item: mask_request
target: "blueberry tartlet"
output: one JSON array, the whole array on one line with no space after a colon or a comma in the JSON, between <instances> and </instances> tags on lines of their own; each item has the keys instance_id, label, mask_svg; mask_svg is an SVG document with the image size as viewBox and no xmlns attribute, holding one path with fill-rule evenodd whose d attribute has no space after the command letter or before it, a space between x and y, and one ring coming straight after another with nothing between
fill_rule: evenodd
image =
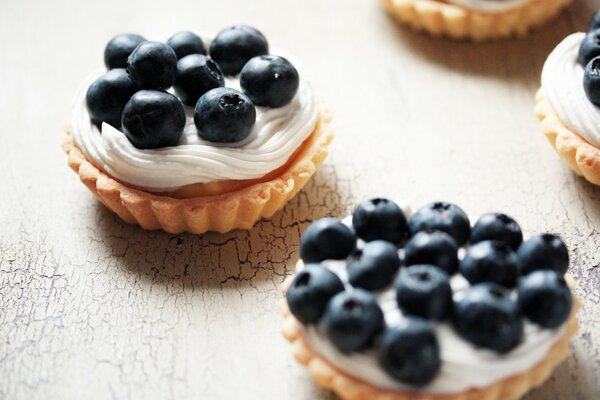
<instances>
[{"instance_id":1,"label":"blueberry tartlet","mask_svg":"<svg viewBox=\"0 0 600 400\"><path fill-rule=\"evenodd\" d=\"M399 21L414 29L424 31L436 36L445 36L456 39L471 39L475 41L482 41L524 35L531 29L542 25L555 16L565 7L570 4L572 0L381 0L388 12Z\"/></svg>"},{"instance_id":2,"label":"blueberry tartlet","mask_svg":"<svg viewBox=\"0 0 600 400\"><path fill-rule=\"evenodd\" d=\"M577 174L594 184L600 185L600 12L594 16L588 33L575 33L568 36L551 52L544 65L541 80L541 86L536 97L535 114L542 123L542 130L551 144L567 165Z\"/></svg>"},{"instance_id":3,"label":"blueberry tartlet","mask_svg":"<svg viewBox=\"0 0 600 400\"><path fill-rule=\"evenodd\" d=\"M292 345L295 358L308 368L318 384L337 393L342 399L400 399L404 400L463 399L509 400L520 398L532 388L542 384L569 352L568 342L577 330L576 312L579 302L571 291L573 284L566 272L569 264L568 250L560 237L550 234L535 235L524 239L520 226L513 218L501 213L484 214L472 225L464 211L453 203L431 202L413 213L389 200L380 198L363 201L351 216L341 221L329 217L313 223L302 236L297 273L286 281L281 311L285 318L283 333Z\"/></svg>"},{"instance_id":4,"label":"blueberry tartlet","mask_svg":"<svg viewBox=\"0 0 600 400\"><path fill-rule=\"evenodd\" d=\"M262 218L269 218L300 190L323 162L333 135L329 128L330 112L319 103L294 58L270 47L265 36L255 28L241 25L225 29L213 37L202 36L186 31L177 33L163 42L147 39L137 34L121 34L110 40L105 49L104 60L107 69L93 73L82 83L75 96L71 120L63 147L67 154L69 165L100 201L125 221L150 230L159 229L173 233L185 231L196 233L211 231L224 232L239 228L248 229Z\"/></svg>"}]
</instances>

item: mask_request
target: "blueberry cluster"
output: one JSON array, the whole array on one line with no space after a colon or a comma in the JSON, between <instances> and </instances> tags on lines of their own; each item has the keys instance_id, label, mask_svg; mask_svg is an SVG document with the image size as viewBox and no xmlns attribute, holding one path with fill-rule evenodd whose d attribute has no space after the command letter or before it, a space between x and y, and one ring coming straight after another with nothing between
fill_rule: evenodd
<instances>
[{"instance_id":1,"label":"blueberry cluster","mask_svg":"<svg viewBox=\"0 0 600 400\"><path fill-rule=\"evenodd\" d=\"M583 83L585 92L590 102L597 106L600 106L600 9L592 19L589 26L588 32L585 37L580 46L577 61L584 69L584 79Z\"/></svg>"},{"instance_id":2,"label":"blueberry cluster","mask_svg":"<svg viewBox=\"0 0 600 400\"><path fill-rule=\"evenodd\" d=\"M301 241L300 253L305 265L294 278L285 295L291 312L303 324L320 324L329 339L343 353L357 352L374 347L377 351L379 364L392 377L402 382L416 386L423 385L433 379L440 367L440 347L433 323L448 322L460 336L477 347L485 348L502 354L514 349L523 339L523 317L545 329L556 328L565 322L571 312L572 296L564 278L569 262L567 247L559 237L550 234L536 235L524 242L520 226L512 217L498 213L485 214L472 226L465 212L456 205L445 202L430 203L419 209L408 220L399 205L387 199L377 198L362 202L353 213L351 227L335 219L327 218L315 222L306 230ZM387 326L376 296L378 292L391 287L395 289L397 305L403 316L399 324ZM347 271L347 283L323 264L327 260L345 260ZM450 281L454 274L461 274L470 284L465 291L454 293Z\"/></svg>"},{"instance_id":3,"label":"blueberry cluster","mask_svg":"<svg viewBox=\"0 0 600 400\"><path fill-rule=\"evenodd\" d=\"M105 49L104 58L108 71L89 86L86 96L86 105L93 123L105 122L115 127L121 127L131 143L137 148L148 149L177 145L187 122L183 104L194 107L194 123L201 138L215 143L229 143L241 141L250 134L256 119L256 106L280 107L289 103L296 93L299 85L299 75L294 66L285 58L268 54L269 48L265 36L255 28L239 25L222 30L212 41L208 50L200 37L191 32L180 32L175 34L164 43L147 40L141 36L129 33L118 35L109 41ZM242 92L225 86L225 76L239 75ZM166 92L172 87L176 95Z\"/></svg>"}]
</instances>

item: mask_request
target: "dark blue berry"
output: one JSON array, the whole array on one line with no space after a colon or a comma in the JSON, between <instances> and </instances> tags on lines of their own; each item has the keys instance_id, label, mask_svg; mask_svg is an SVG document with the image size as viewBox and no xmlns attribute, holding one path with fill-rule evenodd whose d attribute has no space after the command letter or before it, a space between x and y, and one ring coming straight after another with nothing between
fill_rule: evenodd
<instances>
[{"instance_id":1,"label":"dark blue berry","mask_svg":"<svg viewBox=\"0 0 600 400\"><path fill-rule=\"evenodd\" d=\"M320 262L329 259L344 259L349 256L356 246L356 238L354 234L348 227L338 220L331 218L325 218L312 223L304 233L301 240L300 247L300 256L305 263Z\"/></svg>"},{"instance_id":2,"label":"dark blue berry","mask_svg":"<svg viewBox=\"0 0 600 400\"><path fill-rule=\"evenodd\" d=\"M579 51L577 59L578 63L584 68L593 58L600 56L600 29L595 29L588 32L582 42Z\"/></svg>"},{"instance_id":3,"label":"dark blue berry","mask_svg":"<svg viewBox=\"0 0 600 400\"><path fill-rule=\"evenodd\" d=\"M184 129L186 121L186 115L182 104L176 97L166 92L154 90L141 90L132 96L126 105L123 112L122 123L125 135L134 146L141 149L151 149L177 145Z\"/></svg>"},{"instance_id":4,"label":"dark blue berry","mask_svg":"<svg viewBox=\"0 0 600 400\"><path fill-rule=\"evenodd\" d=\"M550 329L555 328L563 324L567 319L571 311L573 301L571 292L563 276L551 270L538 270L522 278L519 283L518 288L518 301L521 313L531 321L545 328Z\"/></svg>"},{"instance_id":5,"label":"dark blue berry","mask_svg":"<svg viewBox=\"0 0 600 400\"><path fill-rule=\"evenodd\" d=\"M511 299L509 290L501 286L491 283L482 283L470 287L459 301L455 304L454 317L455 326L458 333L464 338L475 345L490 349L500 353L507 353L519 344L523 335L523 323L519 311L517 303Z\"/></svg>"},{"instance_id":6,"label":"dark blue berry","mask_svg":"<svg viewBox=\"0 0 600 400\"><path fill-rule=\"evenodd\" d=\"M366 241L381 240L385 240L397 245L406 238L407 230L407 224L405 215L398 205L390 200L383 198L374 198L362 202L358 205L353 214L352 223L358 237Z\"/></svg>"},{"instance_id":7,"label":"dark blue berry","mask_svg":"<svg viewBox=\"0 0 600 400\"><path fill-rule=\"evenodd\" d=\"M219 65L225 75L235 75L240 72L248 60L256 56L268 54L269 49L267 41L264 35L255 28L243 25L238 25L227 28L218 33L210 45L210 55Z\"/></svg>"},{"instance_id":8,"label":"dark blue berry","mask_svg":"<svg viewBox=\"0 0 600 400\"><path fill-rule=\"evenodd\" d=\"M195 106L201 96L212 89L224 86L224 77L218 66L212 59L200 54L191 54L180 59L177 63L177 77L173 86L177 95L184 104L191 106Z\"/></svg>"},{"instance_id":9,"label":"dark blue berry","mask_svg":"<svg viewBox=\"0 0 600 400\"><path fill-rule=\"evenodd\" d=\"M206 55L206 50L203 42L201 38L197 35L192 32L187 31L183 31L175 34L168 39L166 43L169 46L173 49L178 59L180 59L188 55L193 54L197 54Z\"/></svg>"},{"instance_id":10,"label":"dark blue berry","mask_svg":"<svg viewBox=\"0 0 600 400\"><path fill-rule=\"evenodd\" d=\"M396 274L400 266L400 260L396 246L386 241L373 241L368 243L361 249L357 250L353 258L348 264L348 271L349 281L352 286L362 288L368 290L380 290L390 285Z\"/></svg>"},{"instance_id":11,"label":"dark blue berry","mask_svg":"<svg viewBox=\"0 0 600 400\"><path fill-rule=\"evenodd\" d=\"M510 288L516 285L519 274L519 268L518 257L511 247L501 242L495 241L483 241L470 246L460 263L460 273L472 284L484 282L492 282Z\"/></svg>"},{"instance_id":12,"label":"dark blue berry","mask_svg":"<svg viewBox=\"0 0 600 400\"><path fill-rule=\"evenodd\" d=\"M521 273L525 275L533 271L541 269L548 269L553 270L562 275L567 271L569 264L569 256L567 248L565 244L559 236L548 234L544 234L531 237L520 246L517 252L521 269Z\"/></svg>"},{"instance_id":13,"label":"dark blue berry","mask_svg":"<svg viewBox=\"0 0 600 400\"><path fill-rule=\"evenodd\" d=\"M240 84L242 89L248 96L252 100L255 105L275 108L284 106L290 102L296 94L299 84L299 76L295 67L286 59L282 57L269 55L262 55L250 59L244 66L240 74Z\"/></svg>"},{"instance_id":14,"label":"dark blue berry","mask_svg":"<svg viewBox=\"0 0 600 400\"><path fill-rule=\"evenodd\" d=\"M452 290L450 284L448 275L437 267L432 265L415 265L407 268L401 273L396 286L396 299L399 307L403 313L429 319L444 320L450 316L452 309Z\"/></svg>"},{"instance_id":15,"label":"dark blue berry","mask_svg":"<svg viewBox=\"0 0 600 400\"><path fill-rule=\"evenodd\" d=\"M502 242L508 245L516 251L523 240L523 237L521 229L518 223L511 217L501 213L488 213L481 216L472 228L470 240L471 244L488 240L494 240Z\"/></svg>"},{"instance_id":16,"label":"dark blue berry","mask_svg":"<svg viewBox=\"0 0 600 400\"><path fill-rule=\"evenodd\" d=\"M86 93L86 105L91 118L93 122L98 123L105 122L117 128L121 126L121 119L124 107L132 96L138 89L137 85L133 82L125 70L126 69L118 68L107 72L91 84Z\"/></svg>"},{"instance_id":17,"label":"dark blue berry","mask_svg":"<svg viewBox=\"0 0 600 400\"><path fill-rule=\"evenodd\" d=\"M177 72L177 58L173 49L169 46L163 43L151 41L141 42L131 54L127 61L127 71L135 82L141 87L147 89L167 89L172 86L175 81Z\"/></svg>"},{"instance_id":18,"label":"dark blue berry","mask_svg":"<svg viewBox=\"0 0 600 400\"><path fill-rule=\"evenodd\" d=\"M242 93L234 89L228 88L215 88L202 95L195 106L194 121L195 125L198 130L198 134L201 138L211 142L222 143L231 143L238 142L246 138L251 132L256 119L256 110L250 99Z\"/></svg>"},{"instance_id":19,"label":"dark blue berry","mask_svg":"<svg viewBox=\"0 0 600 400\"><path fill-rule=\"evenodd\" d=\"M455 240L451 236L444 232L440 231L433 231L429 232L423 231L414 235L406 244L404 248L404 262L406 266L418 264L430 264L440 268L450 275L454 274L457 271L459 262L458 257L458 246Z\"/></svg>"},{"instance_id":20,"label":"dark blue berry","mask_svg":"<svg viewBox=\"0 0 600 400\"><path fill-rule=\"evenodd\" d=\"M323 327L328 337L337 348L344 353L359 351L364 349L373 343L375 337L383 331L385 326L384 316L375 296L369 292L359 289L338 293L329 302L323 317Z\"/></svg>"},{"instance_id":21,"label":"dark blue berry","mask_svg":"<svg viewBox=\"0 0 600 400\"><path fill-rule=\"evenodd\" d=\"M302 270L295 276L290 286L287 290L286 295L288 306L291 312L298 320L304 324L308 324L317 323L321 318L330 299L336 294L344 290L344 285L338 276L326 268L318 264L306 264Z\"/></svg>"},{"instance_id":22,"label":"dark blue berry","mask_svg":"<svg viewBox=\"0 0 600 400\"><path fill-rule=\"evenodd\" d=\"M583 84L586 95L590 102L597 106L600 106L600 56L594 58L585 66L584 73L584 79Z\"/></svg>"},{"instance_id":23,"label":"dark blue berry","mask_svg":"<svg viewBox=\"0 0 600 400\"><path fill-rule=\"evenodd\" d=\"M600 28L600 10L597 10L590 22L588 29L588 31L591 31Z\"/></svg>"},{"instance_id":24,"label":"dark blue berry","mask_svg":"<svg viewBox=\"0 0 600 400\"><path fill-rule=\"evenodd\" d=\"M442 202L435 202L426 205L417 211L408 221L409 233L411 237L421 231L439 230L447 233L454 238L459 246L466 243L470 234L470 223L468 217L462 209L452 203Z\"/></svg>"},{"instance_id":25,"label":"dark blue berry","mask_svg":"<svg viewBox=\"0 0 600 400\"><path fill-rule=\"evenodd\" d=\"M439 370L441 364L440 355L440 350L436 334L431 324L421 318L413 317L405 317L395 326L388 328L382 336L378 351L378 359L381 366L389 375L401 382L417 386L424 385L434 378Z\"/></svg>"},{"instance_id":26,"label":"dark blue berry","mask_svg":"<svg viewBox=\"0 0 600 400\"><path fill-rule=\"evenodd\" d=\"M123 33L125 34L120 34L112 38L106 45L104 53L104 63L108 69L121 68L125 68L127 65L127 60L129 56L138 45L146 40L145 38L139 35L131 33Z\"/></svg>"}]
</instances>

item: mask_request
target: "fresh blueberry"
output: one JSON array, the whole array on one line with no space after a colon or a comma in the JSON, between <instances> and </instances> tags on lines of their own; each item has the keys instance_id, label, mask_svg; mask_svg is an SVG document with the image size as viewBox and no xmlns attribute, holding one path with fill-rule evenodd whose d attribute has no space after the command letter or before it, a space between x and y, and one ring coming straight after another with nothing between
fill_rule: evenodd
<instances>
[{"instance_id":1,"label":"fresh blueberry","mask_svg":"<svg viewBox=\"0 0 600 400\"><path fill-rule=\"evenodd\" d=\"M353 214L352 223L358 237L366 241L381 240L385 240L397 245L406 238L407 228L407 223L405 215L398 205L390 200L383 198L374 198L362 202L356 208Z\"/></svg>"},{"instance_id":2,"label":"fresh blueberry","mask_svg":"<svg viewBox=\"0 0 600 400\"><path fill-rule=\"evenodd\" d=\"M338 220L331 218L323 218L311 224L303 234L300 245L300 256L305 263L320 262L329 259L345 259L356 248L356 238L354 234L348 227Z\"/></svg>"},{"instance_id":3,"label":"fresh blueberry","mask_svg":"<svg viewBox=\"0 0 600 400\"><path fill-rule=\"evenodd\" d=\"M577 60L580 65L584 67L594 58L600 56L600 29L595 29L588 32L582 42L580 46L578 55Z\"/></svg>"},{"instance_id":4,"label":"fresh blueberry","mask_svg":"<svg viewBox=\"0 0 600 400\"><path fill-rule=\"evenodd\" d=\"M98 123L105 122L117 128L121 126L121 119L124 107L132 96L138 89L137 85L133 82L125 70L121 68L116 68L107 72L91 84L88 89L86 95L86 105L91 118L93 122Z\"/></svg>"},{"instance_id":5,"label":"fresh blueberry","mask_svg":"<svg viewBox=\"0 0 600 400\"><path fill-rule=\"evenodd\" d=\"M584 73L584 77L583 84L586 95L590 102L596 106L600 106L600 56L594 58L585 66Z\"/></svg>"},{"instance_id":6,"label":"fresh blueberry","mask_svg":"<svg viewBox=\"0 0 600 400\"><path fill-rule=\"evenodd\" d=\"M259 31L253 27L242 25L227 28L218 33L210 45L210 55L219 65L225 75L235 75L240 72L248 60L256 56L268 54L269 49L267 41L264 35Z\"/></svg>"},{"instance_id":7,"label":"fresh blueberry","mask_svg":"<svg viewBox=\"0 0 600 400\"><path fill-rule=\"evenodd\" d=\"M519 344L523 335L523 323L519 311L517 303L511 299L509 290L501 286L491 283L482 283L470 287L455 305L454 314L454 321L457 332L464 338L475 345L490 349L500 353L508 352Z\"/></svg>"},{"instance_id":8,"label":"fresh blueberry","mask_svg":"<svg viewBox=\"0 0 600 400\"><path fill-rule=\"evenodd\" d=\"M386 241L377 241L368 242L362 249L357 250L355 255L348 265L348 271L349 281L352 286L362 288L368 290L380 290L390 285L400 266L400 260L396 246Z\"/></svg>"},{"instance_id":9,"label":"fresh blueberry","mask_svg":"<svg viewBox=\"0 0 600 400\"><path fill-rule=\"evenodd\" d=\"M344 285L338 276L328 269L318 264L306 264L302 270L296 275L286 293L286 297L289 308L291 312L298 320L304 324L308 324L317 323L321 318L330 299L336 294L344 290Z\"/></svg>"},{"instance_id":10,"label":"fresh blueberry","mask_svg":"<svg viewBox=\"0 0 600 400\"><path fill-rule=\"evenodd\" d=\"M569 256L567 248L565 244L559 236L548 234L544 234L531 237L520 246L517 253L519 260L522 274L525 275L533 271L541 269L548 269L553 270L560 274L566 273L569 263Z\"/></svg>"},{"instance_id":11,"label":"fresh blueberry","mask_svg":"<svg viewBox=\"0 0 600 400\"><path fill-rule=\"evenodd\" d=\"M375 296L369 292L359 289L338 293L331 299L327 306L323 319L323 327L328 337L337 348L344 353L348 353L362 350L372 344L375 337L383 331L385 326L384 316Z\"/></svg>"},{"instance_id":12,"label":"fresh blueberry","mask_svg":"<svg viewBox=\"0 0 600 400\"><path fill-rule=\"evenodd\" d=\"M452 203L442 202L435 202L426 205L417 211L408 221L409 235L414 236L417 232L431 230L439 230L447 233L454 238L459 246L466 243L470 234L470 223L468 217L462 209Z\"/></svg>"},{"instance_id":13,"label":"fresh blueberry","mask_svg":"<svg viewBox=\"0 0 600 400\"><path fill-rule=\"evenodd\" d=\"M123 112L122 123L125 135L134 146L141 149L151 149L177 145L182 134L186 121L186 115L182 104L176 97L166 92L154 90L141 90L132 96L126 105Z\"/></svg>"},{"instance_id":14,"label":"fresh blueberry","mask_svg":"<svg viewBox=\"0 0 600 400\"><path fill-rule=\"evenodd\" d=\"M406 266L418 264L431 264L444 270L448 275L452 275L457 271L459 262L458 257L458 246L455 240L451 236L444 232L440 231L430 231L432 232L421 231L414 235L406 244L404 248L404 262Z\"/></svg>"},{"instance_id":15,"label":"fresh blueberry","mask_svg":"<svg viewBox=\"0 0 600 400\"><path fill-rule=\"evenodd\" d=\"M120 34L112 38L106 45L104 53L104 63L108 69L121 68L125 68L127 65L127 60L129 56L138 45L146 40L145 38L139 35L131 33L123 33L125 34Z\"/></svg>"},{"instance_id":16,"label":"fresh blueberry","mask_svg":"<svg viewBox=\"0 0 600 400\"><path fill-rule=\"evenodd\" d=\"M497 241L484 241L475 244L469 247L459 266L460 272L471 284L486 282L492 282L508 288L512 288L516 285L519 274L519 261L516 253L507 244Z\"/></svg>"},{"instance_id":17,"label":"fresh blueberry","mask_svg":"<svg viewBox=\"0 0 600 400\"><path fill-rule=\"evenodd\" d=\"M522 278L519 283L518 288L518 301L521 313L531 321L545 328L550 329L555 328L563 324L567 319L571 311L573 301L571 293L563 276L551 270L538 270Z\"/></svg>"},{"instance_id":18,"label":"fresh blueberry","mask_svg":"<svg viewBox=\"0 0 600 400\"><path fill-rule=\"evenodd\" d=\"M502 242L510 246L516 251L523 240L523 237L521 229L518 223L511 217L501 213L488 213L481 216L475 224L471 231L470 242L475 243L488 240L494 240Z\"/></svg>"},{"instance_id":19,"label":"fresh blueberry","mask_svg":"<svg viewBox=\"0 0 600 400\"><path fill-rule=\"evenodd\" d=\"M441 365L439 344L434 329L430 323L418 317L405 317L395 326L388 328L382 336L378 351L378 359L381 366L388 374L399 381L416 386L424 385L435 377Z\"/></svg>"},{"instance_id":20,"label":"fresh blueberry","mask_svg":"<svg viewBox=\"0 0 600 400\"><path fill-rule=\"evenodd\" d=\"M448 275L440 269L432 265L415 265L407 268L401 273L396 285L396 299L399 307L404 314L413 315L429 319L444 320L450 316L452 309L452 290L450 284Z\"/></svg>"},{"instance_id":21,"label":"fresh blueberry","mask_svg":"<svg viewBox=\"0 0 600 400\"><path fill-rule=\"evenodd\" d=\"M284 106L290 102L296 94L299 84L299 76L295 67L286 59L282 57L269 55L262 55L250 59L244 66L240 74L240 84L242 89L256 105L275 108Z\"/></svg>"},{"instance_id":22,"label":"fresh blueberry","mask_svg":"<svg viewBox=\"0 0 600 400\"><path fill-rule=\"evenodd\" d=\"M231 143L238 142L246 138L251 132L256 119L256 110L250 99L246 95L234 89L221 87L210 90L202 95L195 106L194 121L199 136L208 141L218 143Z\"/></svg>"},{"instance_id":23,"label":"fresh blueberry","mask_svg":"<svg viewBox=\"0 0 600 400\"><path fill-rule=\"evenodd\" d=\"M195 106L201 96L212 89L224 86L224 77L218 66L212 59L200 54L191 54L180 59L177 63L177 77L173 86L177 95L185 105Z\"/></svg>"},{"instance_id":24,"label":"fresh blueberry","mask_svg":"<svg viewBox=\"0 0 600 400\"><path fill-rule=\"evenodd\" d=\"M590 22L588 29L588 31L591 31L600 28L600 10L598 10L594 15Z\"/></svg>"},{"instance_id":25,"label":"fresh blueberry","mask_svg":"<svg viewBox=\"0 0 600 400\"><path fill-rule=\"evenodd\" d=\"M177 73L177 58L175 53L171 47L163 43L151 41L146 41L137 46L127 60L127 71L135 82L141 87L145 89L167 89L172 86L175 81Z\"/></svg>"},{"instance_id":26,"label":"fresh blueberry","mask_svg":"<svg viewBox=\"0 0 600 400\"><path fill-rule=\"evenodd\" d=\"M202 39L197 35L192 32L187 31L184 31L176 33L167 40L166 44L173 49L178 59L181 59L186 56L192 54L197 54L206 55L206 50Z\"/></svg>"}]
</instances>

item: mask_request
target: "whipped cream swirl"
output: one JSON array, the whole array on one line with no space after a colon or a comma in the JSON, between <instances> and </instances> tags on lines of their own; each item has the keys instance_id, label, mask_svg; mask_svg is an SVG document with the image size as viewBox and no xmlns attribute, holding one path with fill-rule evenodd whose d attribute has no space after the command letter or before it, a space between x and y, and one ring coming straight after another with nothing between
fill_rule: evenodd
<instances>
[{"instance_id":1,"label":"whipped cream swirl","mask_svg":"<svg viewBox=\"0 0 600 400\"><path fill-rule=\"evenodd\" d=\"M447 0L448 3L464 7L465 8L478 11L491 13L500 12L506 11L517 7L523 5L531 0Z\"/></svg>"},{"instance_id":2,"label":"whipped cream swirl","mask_svg":"<svg viewBox=\"0 0 600 400\"><path fill-rule=\"evenodd\" d=\"M74 141L92 163L119 180L145 190L157 192L172 191L189 184L206 183L223 180L242 180L260 178L285 164L292 155L314 130L318 119L318 105L308 82L302 78L296 95L288 105L278 108L256 107L257 115L255 124L249 136L241 142L229 144L212 143L199 138L193 119L194 108L185 106L187 119L183 134L177 146L154 149L138 149L131 144L123 132L105 123L102 124L101 131L92 123L86 107L86 92L91 83L104 72L98 71L87 78L78 89L72 111L71 127ZM226 77L225 86L239 89L239 79Z\"/></svg>"},{"instance_id":3,"label":"whipped cream swirl","mask_svg":"<svg viewBox=\"0 0 600 400\"><path fill-rule=\"evenodd\" d=\"M600 147L600 108L591 103L586 95L583 84L584 68L576 62L580 45L586 33L575 33L566 37L550 54L544 65L541 79L543 91L545 96L560 119L567 127L581 136L596 147Z\"/></svg>"}]
</instances>

